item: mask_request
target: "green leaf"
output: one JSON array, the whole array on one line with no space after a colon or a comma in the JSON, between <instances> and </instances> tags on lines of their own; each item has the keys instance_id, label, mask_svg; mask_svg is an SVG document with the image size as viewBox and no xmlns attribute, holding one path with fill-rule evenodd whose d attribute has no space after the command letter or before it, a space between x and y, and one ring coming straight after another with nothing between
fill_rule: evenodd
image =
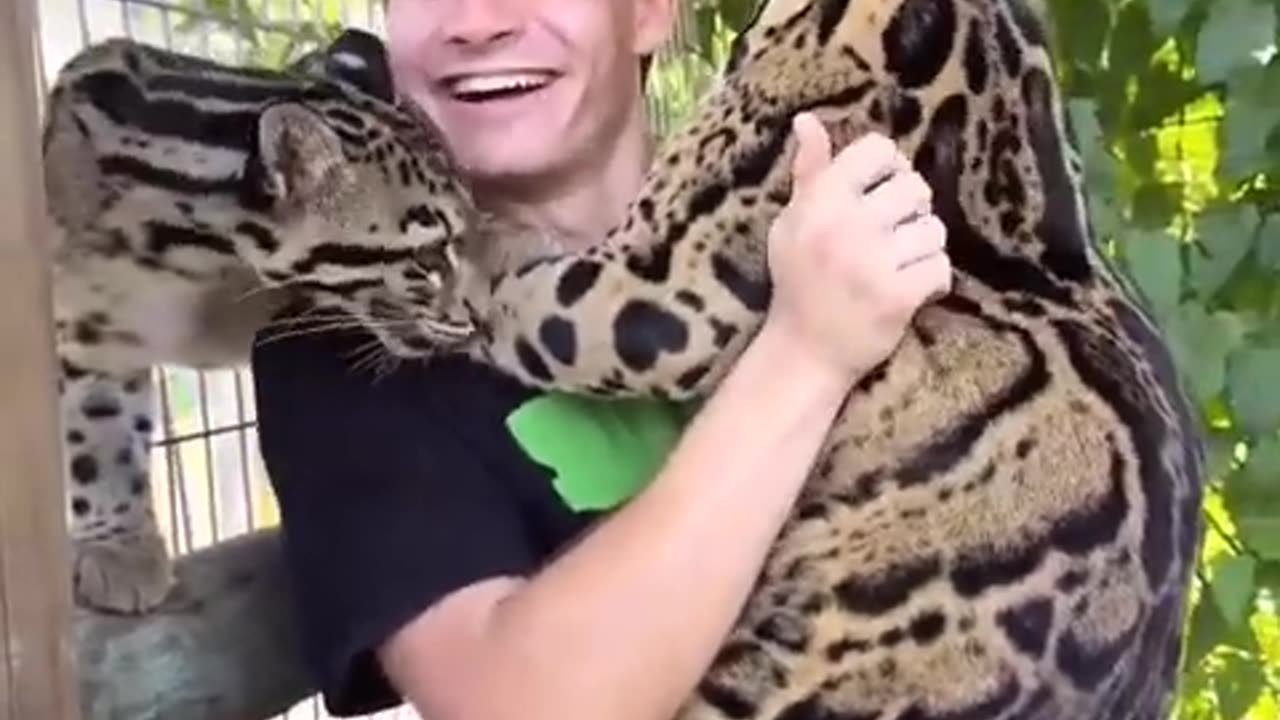
<instances>
[{"instance_id":1,"label":"green leaf","mask_svg":"<svg viewBox=\"0 0 1280 720\"><path fill-rule=\"evenodd\" d=\"M1206 301L1225 283L1241 260L1248 254L1252 245L1258 221L1258 210L1251 205L1230 204L1218 206L1202 214L1196 222L1199 249L1192 249L1190 260L1190 277L1192 287L1199 295L1202 301Z\"/></svg>"},{"instance_id":2,"label":"green leaf","mask_svg":"<svg viewBox=\"0 0 1280 720\"><path fill-rule=\"evenodd\" d=\"M1245 555L1239 556L1221 556L1213 568L1212 592L1224 619L1231 625L1236 625L1247 617L1247 612L1252 603L1255 587L1256 560L1252 557Z\"/></svg>"},{"instance_id":3,"label":"green leaf","mask_svg":"<svg viewBox=\"0 0 1280 720\"><path fill-rule=\"evenodd\" d=\"M1218 697L1220 714L1224 720L1237 720L1245 715L1257 699L1265 684L1266 680L1260 661L1255 657L1243 657L1236 654L1225 656L1223 667L1214 679L1214 688Z\"/></svg>"},{"instance_id":4,"label":"green leaf","mask_svg":"<svg viewBox=\"0 0 1280 720\"><path fill-rule=\"evenodd\" d=\"M1142 3L1130 2L1120 7L1111 35L1107 55L1108 72L1129 76L1136 76L1149 66L1152 56L1161 43L1152 33L1150 20Z\"/></svg>"},{"instance_id":5,"label":"green leaf","mask_svg":"<svg viewBox=\"0 0 1280 720\"><path fill-rule=\"evenodd\" d=\"M1115 172L1115 161L1110 153L1106 152L1105 137L1098 119L1096 101L1085 99L1073 99L1068 102L1068 110L1071 125L1084 166L1084 182L1091 195L1099 197L1109 197L1114 193L1116 185Z\"/></svg>"},{"instance_id":6,"label":"green leaf","mask_svg":"<svg viewBox=\"0 0 1280 720\"><path fill-rule=\"evenodd\" d=\"M1095 70L1099 65L1111 25L1110 10L1111 3L1106 0L1049 0L1057 43L1064 64L1081 68L1087 72Z\"/></svg>"},{"instance_id":7,"label":"green leaf","mask_svg":"<svg viewBox=\"0 0 1280 720\"><path fill-rule=\"evenodd\" d=\"M1255 436L1261 436L1274 431L1280 424L1280 349L1272 348L1244 347L1232 353L1228 361L1227 380L1232 406L1238 421L1245 431Z\"/></svg>"},{"instance_id":8,"label":"green leaf","mask_svg":"<svg viewBox=\"0 0 1280 720\"><path fill-rule=\"evenodd\" d=\"M1253 446L1243 467L1231 476L1224 489L1226 505L1236 526L1239 539L1251 550L1266 560L1280 560L1280 436L1272 435Z\"/></svg>"},{"instance_id":9,"label":"green leaf","mask_svg":"<svg viewBox=\"0 0 1280 720\"><path fill-rule=\"evenodd\" d=\"M1178 311L1169 318L1166 327L1172 351L1179 369L1188 380L1195 398L1202 404L1217 396L1224 388L1226 357L1239 344L1243 332L1239 321L1233 314L1223 311L1210 314L1200 305L1188 302L1180 305Z\"/></svg>"},{"instance_id":10,"label":"green leaf","mask_svg":"<svg viewBox=\"0 0 1280 720\"><path fill-rule=\"evenodd\" d=\"M1160 35L1166 35L1172 33L1185 16L1193 3L1193 0L1148 0L1148 7L1152 22L1154 32Z\"/></svg>"},{"instance_id":11,"label":"green leaf","mask_svg":"<svg viewBox=\"0 0 1280 720\"><path fill-rule=\"evenodd\" d=\"M730 29L735 33L740 32L751 18L755 5L755 0L718 0L717 4L722 17Z\"/></svg>"},{"instance_id":12,"label":"green leaf","mask_svg":"<svg viewBox=\"0 0 1280 720\"><path fill-rule=\"evenodd\" d=\"M1280 97L1280 66L1266 67L1254 65L1236 69L1228 80L1223 122L1219 125L1224 148L1220 162L1223 175L1230 180L1239 180L1265 169L1268 138L1280 122L1280 112L1277 108L1277 102Z\"/></svg>"},{"instance_id":13,"label":"green leaf","mask_svg":"<svg viewBox=\"0 0 1280 720\"><path fill-rule=\"evenodd\" d=\"M1266 217L1257 241L1258 260L1264 267L1280 271L1280 214L1273 214Z\"/></svg>"},{"instance_id":14,"label":"green leaf","mask_svg":"<svg viewBox=\"0 0 1280 720\"><path fill-rule=\"evenodd\" d=\"M1200 81L1207 83L1223 82L1236 68L1260 62L1254 55L1265 50L1274 42L1276 30L1275 4L1258 0L1214 0L1208 4L1208 16L1198 35L1195 63Z\"/></svg>"},{"instance_id":15,"label":"green leaf","mask_svg":"<svg viewBox=\"0 0 1280 720\"><path fill-rule=\"evenodd\" d=\"M1125 239L1121 246L1130 275L1143 293L1155 314L1163 319L1176 310L1179 302L1182 273L1182 265L1177 239L1164 232L1146 232L1135 234Z\"/></svg>"},{"instance_id":16,"label":"green leaf","mask_svg":"<svg viewBox=\"0 0 1280 720\"><path fill-rule=\"evenodd\" d=\"M1232 626L1226 622L1217 603L1208 594L1202 594L1192 612L1189 620L1185 662L1187 667L1194 667L1200 664L1203 659L1222 646L1250 653L1258 651L1258 642L1255 634L1248 622Z\"/></svg>"},{"instance_id":17,"label":"green leaf","mask_svg":"<svg viewBox=\"0 0 1280 720\"><path fill-rule=\"evenodd\" d=\"M1238 180L1262 170L1260 160L1265 157L1268 134L1274 125L1275 118L1259 110L1251 99L1240 97L1232 92L1227 98L1225 106L1226 114L1220 127L1223 149L1220 161L1223 176L1232 180Z\"/></svg>"}]
</instances>

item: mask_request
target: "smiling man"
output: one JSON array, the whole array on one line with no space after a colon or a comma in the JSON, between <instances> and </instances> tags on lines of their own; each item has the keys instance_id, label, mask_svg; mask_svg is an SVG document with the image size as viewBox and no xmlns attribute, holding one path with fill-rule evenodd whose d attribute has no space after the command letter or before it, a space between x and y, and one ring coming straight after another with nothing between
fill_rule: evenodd
<instances>
[{"instance_id":1,"label":"smiling man","mask_svg":"<svg viewBox=\"0 0 1280 720\"><path fill-rule=\"evenodd\" d=\"M462 358L449 358L426 369L409 363L378 380L350 369L352 353L368 341L361 333L308 335L256 345L254 361L262 452L282 511L286 558L293 579L306 656L331 712L342 716L388 707L406 698L429 720L669 719L696 685L736 616L849 388L894 348L916 308L951 282L941 223L929 211L929 191L889 140L876 136L859 141L832 158L826 134L812 118L797 119L793 199L769 235L773 300L762 329L691 422L678 409L647 401L607 404L536 392ZM434 116L484 204L580 248L600 239L638 189L652 150L641 84L641 62L667 38L676 0L389 0L389 41L397 84ZM872 178L892 177L869 192Z\"/></svg>"}]
</instances>

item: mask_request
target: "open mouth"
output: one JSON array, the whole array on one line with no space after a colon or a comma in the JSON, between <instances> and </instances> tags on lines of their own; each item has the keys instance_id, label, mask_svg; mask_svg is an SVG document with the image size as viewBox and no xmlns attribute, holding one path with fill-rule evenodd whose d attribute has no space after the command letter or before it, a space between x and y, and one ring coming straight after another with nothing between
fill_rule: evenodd
<instances>
[{"instance_id":1,"label":"open mouth","mask_svg":"<svg viewBox=\"0 0 1280 720\"><path fill-rule=\"evenodd\" d=\"M514 71L507 72L467 75L447 79L445 85L452 97L457 100L470 103L479 103L521 97L537 91L549 85L555 78L553 73L542 71Z\"/></svg>"}]
</instances>

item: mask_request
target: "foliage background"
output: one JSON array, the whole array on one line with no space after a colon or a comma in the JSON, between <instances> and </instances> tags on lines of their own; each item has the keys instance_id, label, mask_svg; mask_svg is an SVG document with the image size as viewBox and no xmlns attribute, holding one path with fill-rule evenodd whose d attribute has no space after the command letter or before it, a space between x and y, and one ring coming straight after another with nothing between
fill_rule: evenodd
<instances>
[{"instance_id":1,"label":"foliage background","mask_svg":"<svg viewBox=\"0 0 1280 720\"><path fill-rule=\"evenodd\" d=\"M1164 329L1205 427L1212 481L1204 507L1207 529L1189 613L1183 684L1175 716L1183 720L1280 719L1280 261L1280 63L1276 50L1280 0L1039 0L1053 31L1059 74L1086 167L1093 224L1106 251L1136 281ZM658 59L650 86L659 128L676 127L724 61L733 32L747 20L753 0L685 0L685 17L678 44ZM229 21L236 59L277 66L339 31L350 11L351 0L182 0ZM280 23L288 3L302 23ZM357 0L372 14L370 0Z\"/></svg>"}]
</instances>

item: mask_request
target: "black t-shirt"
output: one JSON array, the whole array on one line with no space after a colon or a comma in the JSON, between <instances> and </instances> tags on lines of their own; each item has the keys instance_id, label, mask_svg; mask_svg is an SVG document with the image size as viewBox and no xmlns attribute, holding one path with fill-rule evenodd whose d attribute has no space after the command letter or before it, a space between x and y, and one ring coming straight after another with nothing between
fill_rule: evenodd
<instances>
[{"instance_id":1,"label":"black t-shirt","mask_svg":"<svg viewBox=\"0 0 1280 720\"><path fill-rule=\"evenodd\" d=\"M477 580L504 574L528 575L624 497L601 496L596 482L625 464L637 478L651 475L688 415L648 406L625 417L611 410L586 422L571 414L568 422L537 425L528 409L564 418L564 405L538 405L548 397L463 358L443 358L429 363L402 363L390 373L352 369L370 337L362 332L344 331L271 339L263 333L252 355L261 451L281 510L283 543L306 661L331 713L342 715L371 712L401 703L373 656L378 644L445 594ZM557 472L543 460L567 453L554 445L566 434L581 438L595 464L585 472ZM604 448L648 448L646 458L618 461ZM530 453L526 439L541 435L545 454ZM527 430L516 440L514 418Z\"/></svg>"}]
</instances>

